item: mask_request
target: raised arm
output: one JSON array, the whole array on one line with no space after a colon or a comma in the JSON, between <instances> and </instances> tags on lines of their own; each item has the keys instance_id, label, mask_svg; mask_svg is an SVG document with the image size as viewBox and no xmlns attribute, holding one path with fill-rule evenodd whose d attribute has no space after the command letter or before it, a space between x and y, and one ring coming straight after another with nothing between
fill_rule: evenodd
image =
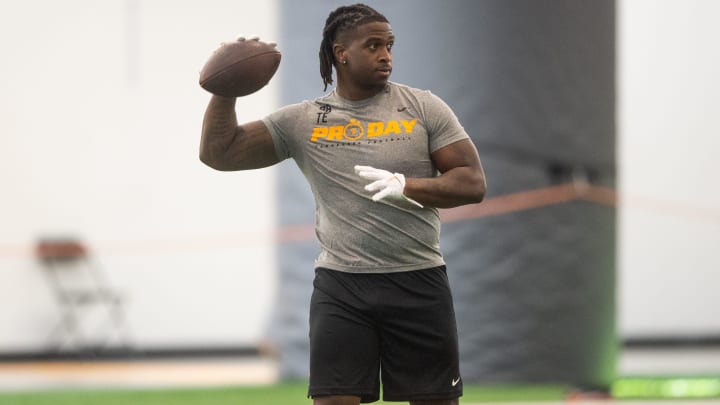
<instances>
[{"instance_id":1,"label":"raised arm","mask_svg":"<svg viewBox=\"0 0 720 405\"><path fill-rule=\"evenodd\" d=\"M225 171L248 170L270 166L279 162L274 147L270 132L262 121L254 121L238 126L235 108L236 99L213 95L206 109L203 122L200 146L200 160L207 165L217 170Z\"/></svg>"},{"instance_id":2,"label":"raised arm","mask_svg":"<svg viewBox=\"0 0 720 405\"><path fill-rule=\"evenodd\" d=\"M441 175L433 178L407 178L404 190L404 195L425 205L440 208L450 208L462 205L481 202L486 194L486 178L477 151L471 140L465 139L448 145L432 153L432 158Z\"/></svg>"}]
</instances>

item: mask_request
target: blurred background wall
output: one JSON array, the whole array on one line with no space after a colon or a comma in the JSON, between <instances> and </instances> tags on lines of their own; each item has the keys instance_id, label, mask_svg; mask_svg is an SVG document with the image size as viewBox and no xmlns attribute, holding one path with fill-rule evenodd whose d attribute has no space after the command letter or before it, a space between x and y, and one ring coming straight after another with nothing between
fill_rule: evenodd
<instances>
[{"instance_id":1,"label":"blurred background wall","mask_svg":"<svg viewBox=\"0 0 720 405\"><path fill-rule=\"evenodd\" d=\"M141 347L202 347L252 345L261 339L274 294L274 170L230 174L217 172L203 165L197 157L202 114L210 96L196 84L201 66L221 41L230 41L240 32L276 37L275 2L211 1L72 0L60 1L4 1L0 7L0 48L2 52L0 99L0 183L2 187L0 222L0 352L43 350L60 314L48 285L31 252L36 237L73 236L86 241L111 282L125 294L127 315L136 344ZM277 106L275 83L264 91L237 104L243 117L254 118L269 113Z\"/></svg>"},{"instance_id":2,"label":"blurred background wall","mask_svg":"<svg viewBox=\"0 0 720 405\"><path fill-rule=\"evenodd\" d=\"M127 315L135 344L140 348L252 346L266 338L275 300L291 294L280 287L277 261L312 258L276 256L276 242L292 241L294 231L305 236L313 209L311 201L298 200L295 218L277 218L275 206L284 189L275 185L277 169L223 174L203 166L197 158L200 124L209 95L197 86L197 73L216 45L241 33L277 39L285 17L277 2L128 0L55 2L37 1L5 1L0 7L0 47L4 63L0 65L0 161L0 353L43 351L59 314L50 290L32 254L33 242L40 236L76 236L85 239L112 282L127 294ZM719 92L720 50L713 44L719 30L713 20L720 8L713 0L617 0L617 183L619 195L617 251L619 336L624 339L720 337L720 299L715 291L720 283L720 260L712 249L720 245L720 194L711 175L720 168L713 154L718 148L720 105L714 99ZM240 120L258 118L280 106L280 87L291 87L301 82L317 83L317 89L304 97L313 98L322 91L317 68L304 70L286 59L269 88L237 103ZM397 72L402 72L402 37L427 34L434 27L433 16L412 24L402 21L402 14L388 14L399 38L396 56ZM316 46L307 48L307 58L315 62L323 19L338 2L322 2L328 10L314 19ZM434 49L425 49L429 66L441 58ZM296 46L291 40L279 49Z\"/></svg>"},{"instance_id":3,"label":"blurred background wall","mask_svg":"<svg viewBox=\"0 0 720 405\"><path fill-rule=\"evenodd\" d=\"M720 167L713 154L720 146L720 104L716 101L720 90L720 82L714 73L720 69L720 51L710 40L720 33L714 17L720 13L720 3L710 0L678 1L625 0L618 2L618 163L620 199L619 224L619 322L621 336L628 338L691 336L720 336L720 296L713 291L720 283L720 258L715 250L720 244L720 189L714 186L713 175Z\"/></svg>"}]
</instances>

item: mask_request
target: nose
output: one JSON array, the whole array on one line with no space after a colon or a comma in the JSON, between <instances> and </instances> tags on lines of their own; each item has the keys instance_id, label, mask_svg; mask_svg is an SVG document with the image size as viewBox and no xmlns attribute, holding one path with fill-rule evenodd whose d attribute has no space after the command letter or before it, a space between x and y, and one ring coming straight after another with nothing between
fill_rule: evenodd
<instances>
[{"instance_id":1,"label":"nose","mask_svg":"<svg viewBox=\"0 0 720 405\"><path fill-rule=\"evenodd\" d=\"M379 53L378 58L379 56L379 61L384 62L390 62L392 58L391 52L390 50L386 48L382 48Z\"/></svg>"}]
</instances>

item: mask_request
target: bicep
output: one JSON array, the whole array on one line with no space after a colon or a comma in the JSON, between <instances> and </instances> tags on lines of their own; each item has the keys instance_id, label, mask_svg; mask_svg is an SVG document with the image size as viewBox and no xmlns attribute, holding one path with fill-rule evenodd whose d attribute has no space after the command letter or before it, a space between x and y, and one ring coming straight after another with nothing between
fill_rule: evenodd
<instances>
[{"instance_id":1,"label":"bicep","mask_svg":"<svg viewBox=\"0 0 720 405\"><path fill-rule=\"evenodd\" d=\"M449 171L455 168L466 167L482 172L482 168L477 150L470 139L464 139L450 144L435 151L431 155L435 167L442 173Z\"/></svg>"},{"instance_id":2,"label":"bicep","mask_svg":"<svg viewBox=\"0 0 720 405\"><path fill-rule=\"evenodd\" d=\"M432 153L433 162L441 174L437 179L439 183L444 185L443 189L450 195L452 195L451 204L436 206L445 208L470 203L476 203L482 201L486 192L486 179L477 150L470 139L465 139L450 144L437 150Z\"/></svg>"},{"instance_id":3,"label":"bicep","mask_svg":"<svg viewBox=\"0 0 720 405\"><path fill-rule=\"evenodd\" d=\"M279 162L271 134L266 126L263 122L258 120L237 126L232 140L228 145L224 152L223 163L219 170L247 170L267 167L275 164Z\"/></svg>"}]
</instances>

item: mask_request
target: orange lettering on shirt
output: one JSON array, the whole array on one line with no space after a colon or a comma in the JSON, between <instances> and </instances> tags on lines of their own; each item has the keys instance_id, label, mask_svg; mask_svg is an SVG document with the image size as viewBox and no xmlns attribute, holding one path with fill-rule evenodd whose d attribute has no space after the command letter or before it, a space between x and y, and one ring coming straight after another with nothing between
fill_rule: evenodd
<instances>
[{"instance_id":1,"label":"orange lettering on shirt","mask_svg":"<svg viewBox=\"0 0 720 405\"><path fill-rule=\"evenodd\" d=\"M381 136L383 135L384 123L382 122L370 122L372 123L368 123L368 127L367 136L369 138Z\"/></svg>"},{"instance_id":2,"label":"orange lettering on shirt","mask_svg":"<svg viewBox=\"0 0 720 405\"><path fill-rule=\"evenodd\" d=\"M324 127L315 127L313 130L312 136L311 138L311 142L316 142L318 138L323 138L327 137L328 133L328 128Z\"/></svg>"},{"instance_id":3,"label":"orange lettering on shirt","mask_svg":"<svg viewBox=\"0 0 720 405\"><path fill-rule=\"evenodd\" d=\"M417 121L417 119L413 119L412 121L402 120L401 121L406 133L412 133L413 131L413 129Z\"/></svg>"},{"instance_id":4,"label":"orange lettering on shirt","mask_svg":"<svg viewBox=\"0 0 720 405\"><path fill-rule=\"evenodd\" d=\"M383 134L386 135L391 134L389 133L400 134L401 132L400 127L397 121L392 120L387 122L387 125L385 129Z\"/></svg>"},{"instance_id":5,"label":"orange lettering on shirt","mask_svg":"<svg viewBox=\"0 0 720 405\"><path fill-rule=\"evenodd\" d=\"M334 126L329 128L329 132L327 138L329 140L337 140L339 141L343 139L344 126Z\"/></svg>"}]
</instances>

